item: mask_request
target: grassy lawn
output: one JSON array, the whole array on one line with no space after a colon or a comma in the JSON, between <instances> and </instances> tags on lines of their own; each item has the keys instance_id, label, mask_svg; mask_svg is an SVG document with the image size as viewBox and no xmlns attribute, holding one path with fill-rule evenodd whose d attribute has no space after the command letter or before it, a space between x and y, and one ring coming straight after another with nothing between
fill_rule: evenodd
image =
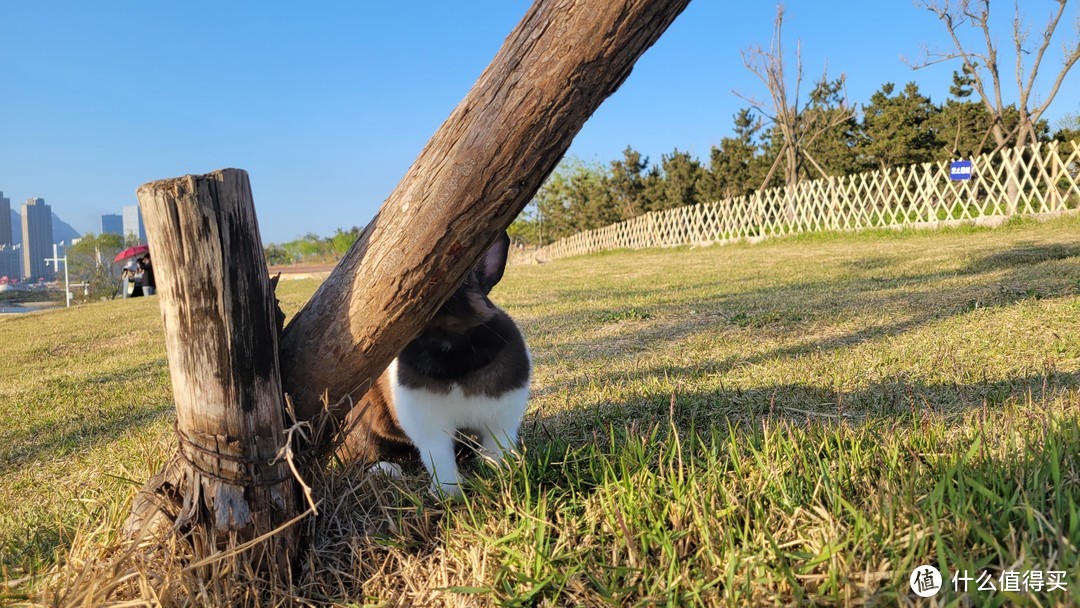
<instances>
[{"instance_id":1,"label":"grassy lawn","mask_svg":"<svg viewBox=\"0 0 1080 608\"><path fill-rule=\"evenodd\" d=\"M524 453L504 472L476 468L466 501L445 505L424 494L422 477L392 483L337 464L315 484L325 515L307 523L316 549L287 592L295 599L351 605L888 605L916 603L907 581L916 565L935 565L946 577L938 602L956 605L1080 605L1080 217L1015 224L1003 228L794 237L751 245L599 254L537 266L512 266L492 297L518 319L536 360L533 399L523 427ZM134 490L163 463L171 443L170 385L156 299L139 299L0 319L0 579L25 579L0 592L0 601L65 589L64 573L109 555ZM995 582L1032 571L1064 571L1065 591L979 591L976 579L985 571ZM296 311L317 283L284 280L278 293L288 314ZM243 591L184 591L174 581L170 597L253 602ZM951 577L960 570L972 578L967 593L954 593Z\"/></svg>"}]
</instances>

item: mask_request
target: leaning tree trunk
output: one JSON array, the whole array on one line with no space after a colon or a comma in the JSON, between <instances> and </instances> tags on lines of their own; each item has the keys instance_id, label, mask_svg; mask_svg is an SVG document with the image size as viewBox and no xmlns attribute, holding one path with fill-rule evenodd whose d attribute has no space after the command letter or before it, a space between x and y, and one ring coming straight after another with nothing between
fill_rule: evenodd
<instances>
[{"instance_id":1,"label":"leaning tree trunk","mask_svg":"<svg viewBox=\"0 0 1080 608\"><path fill-rule=\"evenodd\" d=\"M320 413L324 394L334 419L340 421L352 403L359 399L388 363L422 327L463 278L483 250L514 220L557 164L588 117L626 79L638 57L655 42L690 0L538 0L529 10L472 89L435 134L374 219L317 292L286 328L282 340L283 382L295 403L299 419L309 419Z\"/></svg>"},{"instance_id":2,"label":"leaning tree trunk","mask_svg":"<svg viewBox=\"0 0 1080 608\"><path fill-rule=\"evenodd\" d=\"M290 521L298 512L298 488L286 462L276 458L284 443L284 407L279 367L277 310L258 232L247 173L231 169L200 176L191 176L148 183L137 190L155 267L176 411L178 450L164 470L139 495L127 528L133 535L158 516L155 501L178 499L164 509L181 528L191 529L197 558L209 556L228 543L253 539ZM271 545L261 545L254 557L257 567L283 573L296 544L293 528L273 537Z\"/></svg>"}]
</instances>

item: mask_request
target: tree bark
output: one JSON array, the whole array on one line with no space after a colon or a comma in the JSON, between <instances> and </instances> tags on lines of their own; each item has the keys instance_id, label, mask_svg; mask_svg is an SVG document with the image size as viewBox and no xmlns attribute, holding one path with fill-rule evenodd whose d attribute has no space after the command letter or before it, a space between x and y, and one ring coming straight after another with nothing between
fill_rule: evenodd
<instances>
[{"instance_id":1,"label":"tree bark","mask_svg":"<svg viewBox=\"0 0 1080 608\"><path fill-rule=\"evenodd\" d=\"M292 397L300 420L319 415L325 394L334 420L340 421L391 360L422 327L465 276L479 255L530 201L592 112L626 80L636 59L657 40L690 0L538 0L528 11L473 88L434 135L374 219L324 283L283 332L282 346L283 386Z\"/></svg>"},{"instance_id":2,"label":"tree bark","mask_svg":"<svg viewBox=\"0 0 1080 608\"><path fill-rule=\"evenodd\" d=\"M193 529L197 557L205 557L229 541L250 540L291 520L298 514L298 488L286 462L275 460L285 442L284 423L285 412L279 367L277 310L259 236L247 173L229 169L201 176L188 176L144 184L138 191L157 280L177 417L178 451L166 468L141 491L127 528L135 534L155 517L154 499L162 500L175 524ZM255 558L262 568L286 565L295 543L295 532L288 528L263 546Z\"/></svg>"}]
</instances>

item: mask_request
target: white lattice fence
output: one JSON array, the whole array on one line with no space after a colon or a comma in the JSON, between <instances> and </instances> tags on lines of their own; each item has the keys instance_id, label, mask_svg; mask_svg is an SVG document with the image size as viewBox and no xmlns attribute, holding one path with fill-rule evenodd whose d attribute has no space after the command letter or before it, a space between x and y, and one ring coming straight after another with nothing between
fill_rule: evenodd
<instances>
[{"instance_id":1,"label":"white lattice fence","mask_svg":"<svg viewBox=\"0 0 1080 608\"><path fill-rule=\"evenodd\" d=\"M795 186L765 190L750 195L644 214L623 222L572 235L537 250L532 258L543 261L621 248L637 249L765 238L803 232L860 230L887 227L923 227L1018 215L1051 214L1080 209L1080 141L1041 143L1021 149L1008 149L973 159L973 178L967 181L951 181L948 162L924 164L804 182Z\"/></svg>"}]
</instances>

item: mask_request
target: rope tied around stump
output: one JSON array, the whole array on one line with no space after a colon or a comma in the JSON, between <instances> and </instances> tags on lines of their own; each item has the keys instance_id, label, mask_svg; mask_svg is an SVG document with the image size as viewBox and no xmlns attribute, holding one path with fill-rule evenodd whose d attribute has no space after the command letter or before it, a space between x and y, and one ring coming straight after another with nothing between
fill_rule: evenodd
<instances>
[{"instance_id":1,"label":"rope tied around stump","mask_svg":"<svg viewBox=\"0 0 1080 608\"><path fill-rule=\"evenodd\" d=\"M278 455L278 450L274 449L274 456L269 459L251 459L242 454L236 440L230 442L227 437L191 431L190 435L201 436L199 441L195 440L174 424L174 431L179 443L178 456L194 470L203 476L233 485L248 486L271 486L295 479L293 475L282 462ZM230 466L212 466L206 462L229 463ZM262 440L273 441L271 437L256 437L256 441Z\"/></svg>"}]
</instances>

